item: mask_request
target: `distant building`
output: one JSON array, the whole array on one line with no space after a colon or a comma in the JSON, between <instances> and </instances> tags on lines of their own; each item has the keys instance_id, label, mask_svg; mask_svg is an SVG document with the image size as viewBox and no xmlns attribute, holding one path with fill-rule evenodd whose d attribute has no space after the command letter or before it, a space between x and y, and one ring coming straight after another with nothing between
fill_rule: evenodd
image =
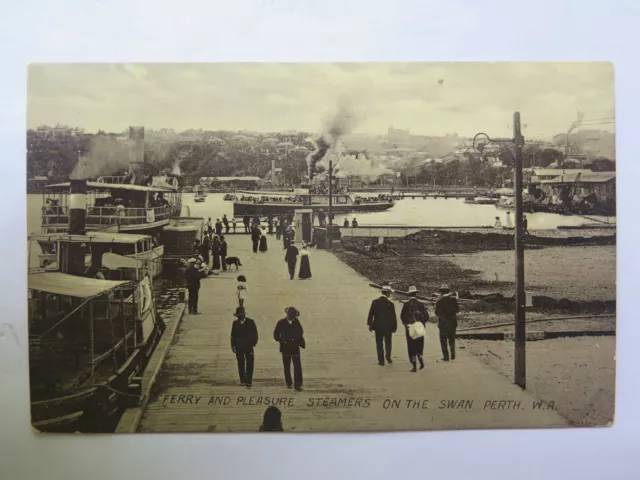
<instances>
[{"instance_id":1,"label":"distant building","mask_svg":"<svg viewBox=\"0 0 640 480\"><path fill-rule=\"evenodd\" d=\"M566 173L570 171L566 169L564 174L560 169L561 174L552 178L547 178L550 176L532 177L531 184L540 188L547 198L556 198L562 196L564 192L569 192L573 195L579 198L584 198L590 196L594 196L596 205L602 208L610 210L615 209L615 203L616 193L615 182L616 174L613 172L602 172L580 171L577 173Z\"/></svg>"}]
</instances>

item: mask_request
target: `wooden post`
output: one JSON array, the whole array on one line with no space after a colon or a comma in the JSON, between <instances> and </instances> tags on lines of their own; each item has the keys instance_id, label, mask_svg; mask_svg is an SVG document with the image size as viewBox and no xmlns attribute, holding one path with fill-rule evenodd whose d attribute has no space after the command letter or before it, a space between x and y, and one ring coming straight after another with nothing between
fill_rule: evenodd
<instances>
[{"instance_id":1,"label":"wooden post","mask_svg":"<svg viewBox=\"0 0 640 480\"><path fill-rule=\"evenodd\" d=\"M333 163L331 159L329 162L329 195L328 224L328 228L326 234L326 246L327 250L331 250L331 246L332 238L331 234L332 232L332 209L333 201L332 197L333 193L332 185L333 167Z\"/></svg>"},{"instance_id":2,"label":"wooden post","mask_svg":"<svg viewBox=\"0 0 640 480\"><path fill-rule=\"evenodd\" d=\"M94 361L95 357L94 334L94 328L93 305L92 301L89 306L90 312L90 340L91 346L90 344L91 360L91 381L93 385L95 378L95 368Z\"/></svg>"},{"instance_id":3,"label":"wooden post","mask_svg":"<svg viewBox=\"0 0 640 480\"><path fill-rule=\"evenodd\" d=\"M524 253L523 230L523 193L522 148L524 144L524 138L521 133L520 112L514 112L514 121L515 167L515 234L516 268L515 347L515 376L514 380L522 389L526 389L526 337L525 308L526 302L524 284Z\"/></svg>"}]
</instances>

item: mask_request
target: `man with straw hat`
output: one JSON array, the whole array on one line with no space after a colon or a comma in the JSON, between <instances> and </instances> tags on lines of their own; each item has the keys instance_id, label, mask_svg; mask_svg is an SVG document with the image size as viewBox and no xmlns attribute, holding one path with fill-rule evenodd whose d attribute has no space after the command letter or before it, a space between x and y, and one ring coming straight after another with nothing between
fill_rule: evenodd
<instances>
[{"instance_id":1,"label":"man with straw hat","mask_svg":"<svg viewBox=\"0 0 640 480\"><path fill-rule=\"evenodd\" d=\"M435 314L438 318L438 325L440 333L440 340L443 357L443 361L455 360L455 338L457 326L457 315L459 309L456 297L451 293L448 286L444 285L440 287L440 297L437 301L435 307ZM450 349L451 357L449 354L448 345Z\"/></svg>"},{"instance_id":2,"label":"man with straw hat","mask_svg":"<svg viewBox=\"0 0 640 480\"><path fill-rule=\"evenodd\" d=\"M375 338L379 366L385 366L385 358L389 364L393 363L391 358L392 342L392 334L396 332L397 328L397 318L394 304L388 299L392 291L390 285L386 285L381 288L382 295L378 298L372 301L367 321L367 324L370 331L375 332Z\"/></svg>"},{"instance_id":3,"label":"man with straw hat","mask_svg":"<svg viewBox=\"0 0 640 480\"><path fill-rule=\"evenodd\" d=\"M288 388L295 387L296 391L302 391L303 380L300 349L306 347L303 329L299 320L299 313L295 307L289 307L285 309L286 317L277 322L274 332L274 340L279 343L283 361L285 381ZM291 375L291 363L293 363L294 371L293 382Z\"/></svg>"},{"instance_id":4,"label":"man with straw hat","mask_svg":"<svg viewBox=\"0 0 640 480\"><path fill-rule=\"evenodd\" d=\"M246 313L244 307L237 307L236 312L233 314L238 318L232 323L231 338L231 346L232 350L236 355L238 366L238 370L241 384L251 388L254 368L254 348L258 342L258 332L254 320L246 317Z\"/></svg>"},{"instance_id":5,"label":"man with straw hat","mask_svg":"<svg viewBox=\"0 0 640 480\"><path fill-rule=\"evenodd\" d=\"M410 337L410 328L413 323L417 321L422 322L424 326L429 318L428 312L425 303L417 298L418 289L414 286L410 286L408 292L410 298L404 304L400 315L402 323L406 326L406 335L409 358L412 365L412 373L417 371L416 360L419 361L420 369L424 369L424 363L422 358L424 347L424 337L414 338Z\"/></svg>"}]
</instances>

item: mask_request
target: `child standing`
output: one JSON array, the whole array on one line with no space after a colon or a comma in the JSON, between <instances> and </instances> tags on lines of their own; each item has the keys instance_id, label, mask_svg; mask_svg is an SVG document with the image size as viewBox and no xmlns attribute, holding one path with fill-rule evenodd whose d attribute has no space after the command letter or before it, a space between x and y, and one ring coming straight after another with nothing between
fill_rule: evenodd
<instances>
[{"instance_id":1,"label":"child standing","mask_svg":"<svg viewBox=\"0 0 640 480\"><path fill-rule=\"evenodd\" d=\"M244 301L246 297L247 289L247 283L246 278L243 274L237 277L237 296L240 308L244 306Z\"/></svg>"}]
</instances>

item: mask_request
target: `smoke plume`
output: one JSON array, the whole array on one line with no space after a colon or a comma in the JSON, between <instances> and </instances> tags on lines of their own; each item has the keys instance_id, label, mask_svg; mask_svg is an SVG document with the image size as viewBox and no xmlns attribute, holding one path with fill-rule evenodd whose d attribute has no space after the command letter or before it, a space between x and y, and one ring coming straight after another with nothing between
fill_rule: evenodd
<instances>
[{"instance_id":1,"label":"smoke plume","mask_svg":"<svg viewBox=\"0 0 640 480\"><path fill-rule=\"evenodd\" d=\"M93 139L88 153L80 156L78 161L71 174L71 179L85 179L94 178L104 175L121 175L124 171L128 169L129 161L129 147L115 139L110 137L97 136Z\"/></svg>"},{"instance_id":2,"label":"smoke plume","mask_svg":"<svg viewBox=\"0 0 640 480\"><path fill-rule=\"evenodd\" d=\"M347 104L343 103L339 107L335 115L329 119L323 133L316 138L308 139L315 145L315 150L307 156L307 162L309 174L309 181L311 181L316 170L316 166L327 154L331 150L335 148L342 137L350 133L355 123L355 116Z\"/></svg>"}]
</instances>

